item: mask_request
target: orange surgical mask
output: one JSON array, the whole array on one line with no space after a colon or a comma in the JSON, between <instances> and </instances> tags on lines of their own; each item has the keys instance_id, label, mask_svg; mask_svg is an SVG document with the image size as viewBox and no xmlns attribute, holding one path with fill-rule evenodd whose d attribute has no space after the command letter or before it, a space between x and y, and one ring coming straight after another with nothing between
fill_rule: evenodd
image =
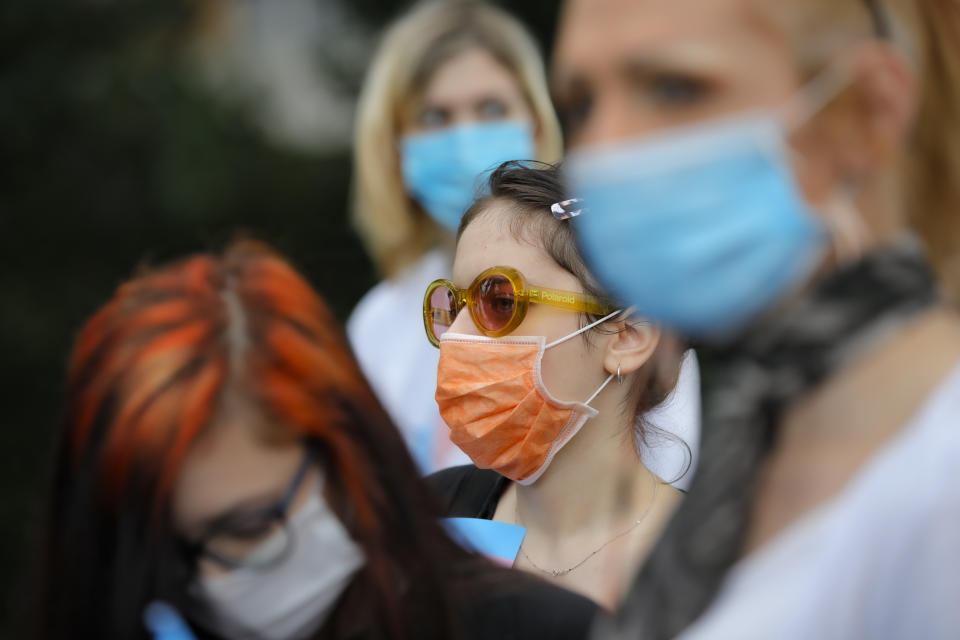
<instances>
[{"instance_id":1,"label":"orange surgical mask","mask_svg":"<svg viewBox=\"0 0 960 640\"><path fill-rule=\"evenodd\" d=\"M586 402L559 401L546 389L541 376L541 362L545 350L562 343L608 320L621 312L617 311L571 334L548 344L544 336L523 336L495 338L446 332L440 338L440 356L436 397L442 417L451 430L450 439L471 458L477 467L491 469L523 485L532 484L545 472L556 453L572 439L588 419L599 413L588 404L603 390L614 376L610 375Z\"/></svg>"}]
</instances>

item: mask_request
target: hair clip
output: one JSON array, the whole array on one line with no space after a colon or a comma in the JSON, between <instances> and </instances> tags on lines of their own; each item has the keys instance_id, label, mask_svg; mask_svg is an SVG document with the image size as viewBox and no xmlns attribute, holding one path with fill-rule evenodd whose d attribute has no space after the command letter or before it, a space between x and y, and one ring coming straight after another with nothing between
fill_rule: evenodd
<instances>
[{"instance_id":1,"label":"hair clip","mask_svg":"<svg viewBox=\"0 0 960 640\"><path fill-rule=\"evenodd\" d=\"M582 206L575 209L571 207L582 204L582 199L578 198L574 198L554 203L551 207L551 212L556 219L563 220L579 216L584 210Z\"/></svg>"}]
</instances>

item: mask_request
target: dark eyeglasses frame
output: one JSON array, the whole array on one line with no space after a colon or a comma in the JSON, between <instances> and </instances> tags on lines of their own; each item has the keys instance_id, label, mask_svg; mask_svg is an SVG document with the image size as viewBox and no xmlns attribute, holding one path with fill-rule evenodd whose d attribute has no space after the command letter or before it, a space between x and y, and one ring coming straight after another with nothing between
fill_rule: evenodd
<instances>
[{"instance_id":1,"label":"dark eyeglasses frame","mask_svg":"<svg viewBox=\"0 0 960 640\"><path fill-rule=\"evenodd\" d=\"M258 563L241 562L225 556L207 547L208 541L223 532L225 522L216 520L198 540L185 543L186 552L189 557L195 559L202 557L208 558L228 570L243 568L262 568L274 564L287 555L293 543L292 536L287 523L287 513L315 459L315 455L308 448L301 463L282 497L272 505L245 515L244 519L278 520L286 530L287 543L282 552L264 562Z\"/></svg>"}]
</instances>

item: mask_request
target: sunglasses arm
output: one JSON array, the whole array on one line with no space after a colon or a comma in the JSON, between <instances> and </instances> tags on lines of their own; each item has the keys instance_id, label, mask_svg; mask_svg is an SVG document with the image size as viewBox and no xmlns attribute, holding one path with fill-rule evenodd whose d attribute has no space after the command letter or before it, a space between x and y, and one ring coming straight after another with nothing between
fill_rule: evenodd
<instances>
[{"instance_id":1,"label":"sunglasses arm","mask_svg":"<svg viewBox=\"0 0 960 640\"><path fill-rule=\"evenodd\" d=\"M616 307L605 304L595 297L589 295L541 287L529 287L527 293L528 302L547 305L574 311L598 315L605 315L611 313Z\"/></svg>"}]
</instances>

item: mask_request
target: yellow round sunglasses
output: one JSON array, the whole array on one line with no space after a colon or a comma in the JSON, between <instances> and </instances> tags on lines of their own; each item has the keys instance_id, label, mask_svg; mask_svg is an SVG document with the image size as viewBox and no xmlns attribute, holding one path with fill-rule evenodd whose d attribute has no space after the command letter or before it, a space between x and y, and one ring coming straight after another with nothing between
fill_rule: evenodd
<instances>
[{"instance_id":1,"label":"yellow round sunglasses","mask_svg":"<svg viewBox=\"0 0 960 640\"><path fill-rule=\"evenodd\" d=\"M461 289L447 279L434 280L427 288L423 302L423 319L427 337L432 345L439 348L440 338L450 327L461 310L467 306L474 323L483 335L491 337L501 337L510 333L520 325L525 317L529 304L542 304L569 310L603 316L612 313L617 308L591 295L528 285L523 275L513 267L495 266L480 273L467 289Z\"/></svg>"}]
</instances>

